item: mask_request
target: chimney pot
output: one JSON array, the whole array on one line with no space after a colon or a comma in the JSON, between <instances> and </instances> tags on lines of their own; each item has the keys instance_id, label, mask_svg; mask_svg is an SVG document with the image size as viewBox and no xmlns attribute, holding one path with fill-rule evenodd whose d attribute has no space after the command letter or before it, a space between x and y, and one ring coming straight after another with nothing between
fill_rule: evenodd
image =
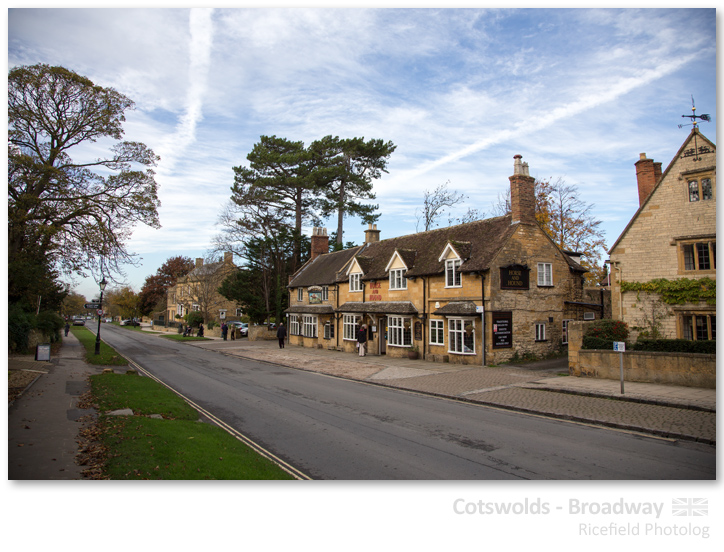
<instances>
[{"instance_id":1,"label":"chimney pot","mask_svg":"<svg viewBox=\"0 0 724 552\"><path fill-rule=\"evenodd\" d=\"M511 189L511 206L512 224L521 223L532 224L536 224L535 213L535 191L534 189L535 179L529 175L529 170L528 163L522 163L522 156L518 154L514 156L514 172L513 176L509 177Z\"/></svg>"},{"instance_id":2,"label":"chimney pot","mask_svg":"<svg viewBox=\"0 0 724 552\"><path fill-rule=\"evenodd\" d=\"M314 227L312 232L311 241L311 260L312 260L321 255L328 253L329 249L329 239L326 228Z\"/></svg>"},{"instance_id":3,"label":"chimney pot","mask_svg":"<svg viewBox=\"0 0 724 552\"><path fill-rule=\"evenodd\" d=\"M639 206L642 206L653 190L657 182L657 171L659 178L661 173L661 163L656 163L651 159L647 158L645 153L641 153L639 161L635 162L639 201ZM658 171L656 166L658 164Z\"/></svg>"}]
</instances>

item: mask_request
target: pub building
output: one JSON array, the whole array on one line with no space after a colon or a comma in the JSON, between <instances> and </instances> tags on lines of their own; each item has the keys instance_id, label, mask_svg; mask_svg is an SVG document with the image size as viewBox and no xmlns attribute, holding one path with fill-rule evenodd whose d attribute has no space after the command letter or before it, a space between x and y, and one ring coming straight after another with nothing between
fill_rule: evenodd
<instances>
[{"instance_id":1,"label":"pub building","mask_svg":"<svg viewBox=\"0 0 724 552\"><path fill-rule=\"evenodd\" d=\"M511 213L504 216L382 240L375 224L365 230L365 243L350 249L329 253L326 229L314 228L311 240L312 257L289 281L288 328L292 345L335 349L355 353L358 328L365 323L368 333L368 354L404 357L413 349L425 360L474 365L491 365L506 361L515 355L540 357L559 350L567 344L567 323L573 320L584 320L584 312L593 312L600 318L598 306L583 301L584 269L571 253L562 251L539 226L535 218L534 180L520 155L515 155L513 176L509 177L511 190Z\"/></svg>"}]
</instances>

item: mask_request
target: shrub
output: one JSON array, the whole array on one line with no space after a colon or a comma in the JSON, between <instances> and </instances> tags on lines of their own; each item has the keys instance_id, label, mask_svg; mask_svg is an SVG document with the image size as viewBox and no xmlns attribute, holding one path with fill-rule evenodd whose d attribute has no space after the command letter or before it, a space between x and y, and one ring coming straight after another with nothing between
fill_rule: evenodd
<instances>
[{"instance_id":1,"label":"shrub","mask_svg":"<svg viewBox=\"0 0 724 552\"><path fill-rule=\"evenodd\" d=\"M582 349L594 349L613 350L613 344L614 340L584 335L582 342Z\"/></svg>"},{"instance_id":2,"label":"shrub","mask_svg":"<svg viewBox=\"0 0 724 552\"><path fill-rule=\"evenodd\" d=\"M193 327L197 327L202 324L204 320L203 316L200 312L196 311L191 311L186 316L186 320L189 326Z\"/></svg>"},{"instance_id":3,"label":"shrub","mask_svg":"<svg viewBox=\"0 0 724 552\"><path fill-rule=\"evenodd\" d=\"M587 327L584 335L587 336L603 339L611 342L618 341L624 341L628 338L629 332L627 324L625 322L608 319L602 319L592 323Z\"/></svg>"},{"instance_id":4,"label":"shrub","mask_svg":"<svg viewBox=\"0 0 724 552\"><path fill-rule=\"evenodd\" d=\"M13 305L8 312L8 329L9 347L10 351L23 353L27 351L28 347L28 339L31 330L35 328L35 316L26 312L19 306Z\"/></svg>"},{"instance_id":5,"label":"shrub","mask_svg":"<svg viewBox=\"0 0 724 552\"><path fill-rule=\"evenodd\" d=\"M36 318L36 328L49 338L51 343L59 342L61 338L60 330L64 325L63 319L56 313L49 311L43 311L38 314Z\"/></svg>"},{"instance_id":6,"label":"shrub","mask_svg":"<svg viewBox=\"0 0 724 552\"><path fill-rule=\"evenodd\" d=\"M681 339L640 339L633 345L632 350L641 351L670 352L712 354L716 354L716 341L711 340L693 341Z\"/></svg>"}]
</instances>

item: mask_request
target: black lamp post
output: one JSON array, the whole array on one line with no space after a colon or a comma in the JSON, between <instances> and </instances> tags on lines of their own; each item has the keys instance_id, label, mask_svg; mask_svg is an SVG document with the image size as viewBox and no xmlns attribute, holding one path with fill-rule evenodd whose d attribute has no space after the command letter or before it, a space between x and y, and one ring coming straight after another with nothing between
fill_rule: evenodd
<instances>
[{"instance_id":1,"label":"black lamp post","mask_svg":"<svg viewBox=\"0 0 724 552\"><path fill-rule=\"evenodd\" d=\"M95 354L98 355L100 354L100 345L101 341L100 337L101 317L100 311L102 311L103 292L107 284L104 276L99 285L100 289L100 297L99 306L98 323L97 334L95 346Z\"/></svg>"}]
</instances>

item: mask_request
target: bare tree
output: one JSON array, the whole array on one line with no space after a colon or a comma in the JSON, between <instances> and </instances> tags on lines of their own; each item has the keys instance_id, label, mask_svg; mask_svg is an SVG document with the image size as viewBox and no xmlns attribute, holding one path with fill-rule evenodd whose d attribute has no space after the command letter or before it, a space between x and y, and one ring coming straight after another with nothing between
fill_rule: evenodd
<instances>
[{"instance_id":1,"label":"bare tree","mask_svg":"<svg viewBox=\"0 0 724 552\"><path fill-rule=\"evenodd\" d=\"M431 229L435 226L438 219L444 214L446 210L464 202L467 197L464 194L453 191L447 189L449 181L444 182L432 191L425 190L423 196L423 204L422 208L416 210L416 232L427 231ZM419 229L422 225L422 230Z\"/></svg>"}]
</instances>

